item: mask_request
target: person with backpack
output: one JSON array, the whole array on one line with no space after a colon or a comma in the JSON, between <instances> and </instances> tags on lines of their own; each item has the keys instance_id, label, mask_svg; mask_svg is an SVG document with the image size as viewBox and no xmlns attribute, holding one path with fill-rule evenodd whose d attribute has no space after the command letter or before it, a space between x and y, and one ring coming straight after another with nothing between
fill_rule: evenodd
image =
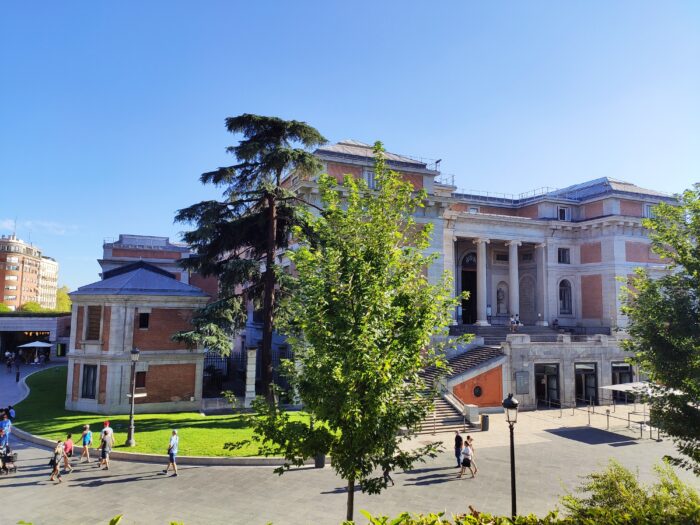
<instances>
[{"instance_id":1,"label":"person with backpack","mask_svg":"<svg viewBox=\"0 0 700 525\"><path fill-rule=\"evenodd\" d=\"M90 430L89 425L85 424L83 430L81 437L82 445L83 448L80 459L80 462L82 462L82 458L85 457L88 464L90 461L89 451L89 447L92 446L92 433Z\"/></svg>"}]
</instances>

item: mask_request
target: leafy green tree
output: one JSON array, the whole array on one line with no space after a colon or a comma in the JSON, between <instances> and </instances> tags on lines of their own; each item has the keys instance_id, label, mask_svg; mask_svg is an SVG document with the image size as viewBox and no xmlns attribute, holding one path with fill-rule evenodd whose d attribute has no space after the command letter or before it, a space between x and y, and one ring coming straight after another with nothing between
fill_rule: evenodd
<instances>
[{"instance_id":1,"label":"leafy green tree","mask_svg":"<svg viewBox=\"0 0 700 525\"><path fill-rule=\"evenodd\" d=\"M10 312L12 311L10 307L3 303L0 303L0 312Z\"/></svg>"},{"instance_id":2,"label":"leafy green tree","mask_svg":"<svg viewBox=\"0 0 700 525\"><path fill-rule=\"evenodd\" d=\"M363 180L347 177L341 189L329 175L322 175L319 182L324 211L308 220L308 232L296 228L295 235L301 246L290 254L298 273L298 281L288 301L284 330L294 350L295 364L287 363L285 371L312 422L291 424L286 414L259 401L255 406L259 411L255 431L271 453L283 453L290 464L299 464L312 453L331 453L333 469L347 482L347 520L353 519L355 485L372 494L386 487L381 470L409 469L415 462L436 454L437 443L407 453L399 445L415 433L432 404L431 396L421 395L427 387L419 372L428 366L444 366L442 355L432 341L432 336L444 333L456 305L447 276L437 285L429 284L425 270L434 262L434 256L426 255L432 226L417 227L413 213L423 206L424 193L414 193L412 185L386 167L380 142L375 145L375 176L379 189L371 192Z\"/></svg>"},{"instance_id":3,"label":"leafy green tree","mask_svg":"<svg viewBox=\"0 0 700 525\"><path fill-rule=\"evenodd\" d=\"M678 205L662 203L654 208L654 217L645 220L644 225L649 231L653 250L668 263L668 272L659 278L639 269L631 280L623 311L629 318L629 339L623 343L627 350L634 352L641 369L648 374L654 390L649 399L653 424L672 437L681 456L672 460L700 475L700 410L697 403L700 398L700 247L697 242L700 237L700 183L680 196Z\"/></svg>"},{"instance_id":4,"label":"leafy green tree","mask_svg":"<svg viewBox=\"0 0 700 525\"><path fill-rule=\"evenodd\" d=\"M48 311L39 304L39 303L31 301L23 304L19 309L20 311L25 312L31 312L35 313Z\"/></svg>"},{"instance_id":5,"label":"leafy green tree","mask_svg":"<svg viewBox=\"0 0 700 525\"><path fill-rule=\"evenodd\" d=\"M57 298L55 311L60 312L71 312L72 303L69 296L68 297L69 289L67 286L60 286L57 291Z\"/></svg>"},{"instance_id":6,"label":"leafy green tree","mask_svg":"<svg viewBox=\"0 0 700 525\"><path fill-rule=\"evenodd\" d=\"M236 157L237 164L202 174L200 181L205 184L213 184L224 188L224 199L220 201L204 201L178 211L175 221L195 224L195 229L184 234L183 239L196 250L196 256L185 260L183 266L207 276L215 276L219 279L220 296L218 301L202 310L194 321L195 331L176 335L177 339L193 344L200 343L223 354L230 352L230 336L245 323L245 301L251 300L262 309L262 386L270 402L272 398L270 387L273 380L272 357L272 339L277 289L280 282L276 255L289 244L291 227L297 223L299 200L282 186L283 178L292 172L311 173L320 169L320 163L307 149L324 143L325 139L316 129L303 122L249 114L226 118L227 131L244 136L241 141L227 150Z\"/></svg>"}]
</instances>

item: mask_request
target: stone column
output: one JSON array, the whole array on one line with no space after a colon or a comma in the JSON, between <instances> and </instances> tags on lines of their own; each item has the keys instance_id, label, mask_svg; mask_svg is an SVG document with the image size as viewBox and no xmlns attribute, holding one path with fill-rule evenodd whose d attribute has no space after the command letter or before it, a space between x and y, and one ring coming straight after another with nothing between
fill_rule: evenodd
<instances>
[{"instance_id":1,"label":"stone column","mask_svg":"<svg viewBox=\"0 0 700 525\"><path fill-rule=\"evenodd\" d=\"M513 240L506 243L509 248L509 314L512 315L519 314L519 279L518 256L518 247L522 242Z\"/></svg>"},{"instance_id":2,"label":"stone column","mask_svg":"<svg viewBox=\"0 0 700 525\"><path fill-rule=\"evenodd\" d=\"M548 284L547 259L547 247L546 243L536 244L537 280L537 299L536 303L539 315L537 325L542 326L548 326L550 318L549 309Z\"/></svg>"},{"instance_id":3,"label":"stone column","mask_svg":"<svg viewBox=\"0 0 700 525\"><path fill-rule=\"evenodd\" d=\"M257 348L253 347L247 348L246 383L244 405L245 408L250 408L252 402L256 396L255 382L256 376L256 362Z\"/></svg>"},{"instance_id":4,"label":"stone column","mask_svg":"<svg viewBox=\"0 0 700 525\"><path fill-rule=\"evenodd\" d=\"M477 320L475 324L481 326L489 326L487 318L487 288L486 265L486 244L491 241L488 239L477 239L473 241L477 248Z\"/></svg>"},{"instance_id":5,"label":"stone column","mask_svg":"<svg viewBox=\"0 0 700 525\"><path fill-rule=\"evenodd\" d=\"M458 282L455 270L455 244L454 229L446 226L443 230L443 263L444 272L448 274L452 279L455 297L458 293L457 283ZM458 316L457 312L458 308L455 308L455 311L453 315L453 323L459 324Z\"/></svg>"}]
</instances>

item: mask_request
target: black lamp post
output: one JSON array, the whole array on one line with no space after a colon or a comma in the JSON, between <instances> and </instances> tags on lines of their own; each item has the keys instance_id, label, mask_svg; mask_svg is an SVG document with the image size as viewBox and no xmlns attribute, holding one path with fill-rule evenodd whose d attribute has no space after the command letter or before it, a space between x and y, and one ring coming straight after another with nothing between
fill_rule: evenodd
<instances>
[{"instance_id":1,"label":"black lamp post","mask_svg":"<svg viewBox=\"0 0 700 525\"><path fill-rule=\"evenodd\" d=\"M510 452L511 474L511 486L512 508L512 519L515 520L517 514L516 507L516 485L515 466L514 443L514 425L517 421L518 403L517 399L513 398L513 394L509 393L507 398L503 400L502 405L505 411L506 417L510 430Z\"/></svg>"},{"instance_id":2,"label":"black lamp post","mask_svg":"<svg viewBox=\"0 0 700 525\"><path fill-rule=\"evenodd\" d=\"M134 437L135 431L134 419L135 401L135 382L136 364L139 360L140 352L137 348L133 348L130 353L131 365L131 392L130 415L129 429L125 446L132 447L136 445Z\"/></svg>"}]
</instances>

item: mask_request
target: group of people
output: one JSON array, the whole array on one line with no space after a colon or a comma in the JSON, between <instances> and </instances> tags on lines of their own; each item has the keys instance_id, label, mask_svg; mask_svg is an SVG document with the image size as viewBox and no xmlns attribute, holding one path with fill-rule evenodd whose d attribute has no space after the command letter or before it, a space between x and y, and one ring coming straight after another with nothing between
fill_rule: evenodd
<instances>
[{"instance_id":1,"label":"group of people","mask_svg":"<svg viewBox=\"0 0 700 525\"><path fill-rule=\"evenodd\" d=\"M457 430L455 436L455 445L454 449L457 462L457 468L461 469L457 477L462 478L467 468L471 473L473 478L477 475L478 469L474 460L474 445L473 439L469 434L464 439Z\"/></svg>"},{"instance_id":2,"label":"group of people","mask_svg":"<svg viewBox=\"0 0 700 525\"><path fill-rule=\"evenodd\" d=\"M519 314L514 314L516 315L511 315L509 323L510 325L510 332L513 333L517 332L521 324L522 324L519 318Z\"/></svg>"},{"instance_id":3,"label":"group of people","mask_svg":"<svg viewBox=\"0 0 700 525\"><path fill-rule=\"evenodd\" d=\"M73 455L74 445L72 434L68 433L65 440L57 440L49 464L52 469L49 481L62 482L61 469L63 463L63 473L71 473L74 469L70 462ZM109 470L109 464L110 454L115 443L114 433L109 421L105 421L99 439L100 456L96 466L103 470ZM168 465L164 471L166 475L172 466L174 476L178 476L176 458L178 452L179 438L177 431L173 429L168 448ZM82 450L79 463L90 463L90 449L93 445L93 434L89 426L85 424L80 439Z\"/></svg>"},{"instance_id":4,"label":"group of people","mask_svg":"<svg viewBox=\"0 0 700 525\"><path fill-rule=\"evenodd\" d=\"M12 423L17 415L12 405L5 408L0 409L0 470L8 471L7 464L12 462L12 452L10 446L9 438L12 428Z\"/></svg>"}]
</instances>

